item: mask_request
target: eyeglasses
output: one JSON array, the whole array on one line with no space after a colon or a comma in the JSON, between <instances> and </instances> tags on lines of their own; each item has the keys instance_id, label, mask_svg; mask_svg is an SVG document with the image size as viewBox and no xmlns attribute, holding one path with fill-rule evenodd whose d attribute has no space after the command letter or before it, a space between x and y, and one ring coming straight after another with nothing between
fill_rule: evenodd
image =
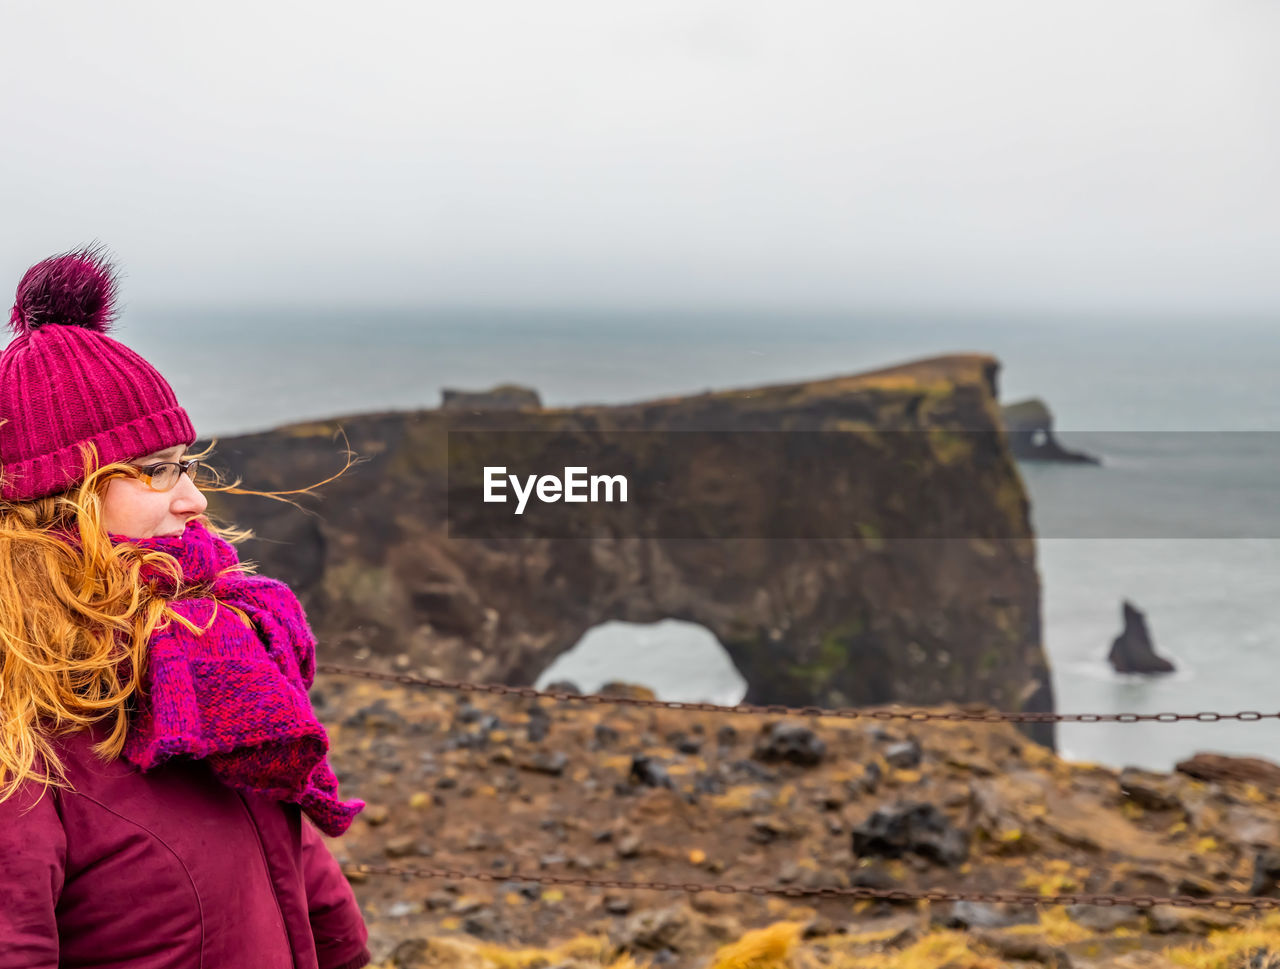
<instances>
[{"instance_id":1,"label":"eyeglasses","mask_svg":"<svg viewBox=\"0 0 1280 969\"><path fill-rule=\"evenodd\" d=\"M166 492L172 489L177 483L182 473L186 473L194 480L202 462L198 459L183 461L158 463L146 466L132 466L140 472L140 477L144 479L150 488L155 491Z\"/></svg>"}]
</instances>

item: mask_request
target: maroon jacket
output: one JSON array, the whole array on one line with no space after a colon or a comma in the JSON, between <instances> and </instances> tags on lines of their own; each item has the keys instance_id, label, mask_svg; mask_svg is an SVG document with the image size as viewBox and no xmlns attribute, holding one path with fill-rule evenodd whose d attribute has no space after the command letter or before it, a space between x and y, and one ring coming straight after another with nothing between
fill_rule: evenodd
<instances>
[{"instance_id":1,"label":"maroon jacket","mask_svg":"<svg viewBox=\"0 0 1280 969\"><path fill-rule=\"evenodd\" d=\"M235 791L218 781L203 760L174 760L144 774L122 760L102 762L90 747L106 733L98 729L54 741L74 792L28 782L0 806L0 969L357 969L370 962L366 928L350 887L320 836L297 806Z\"/></svg>"}]
</instances>

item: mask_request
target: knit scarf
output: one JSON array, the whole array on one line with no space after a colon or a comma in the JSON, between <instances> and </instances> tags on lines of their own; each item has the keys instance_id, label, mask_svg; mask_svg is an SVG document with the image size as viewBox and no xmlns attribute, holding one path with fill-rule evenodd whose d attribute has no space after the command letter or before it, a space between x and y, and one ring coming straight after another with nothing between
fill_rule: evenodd
<instances>
[{"instance_id":1,"label":"knit scarf","mask_svg":"<svg viewBox=\"0 0 1280 969\"><path fill-rule=\"evenodd\" d=\"M285 583L264 576L218 575L221 570L239 562L236 548L193 518L181 535L138 539L110 533L111 542L174 555L182 569L183 588L178 597L168 599L172 610L205 631L197 635L171 617L157 628L150 639L141 692L121 756L145 772L175 757L203 758L224 785L299 805L325 835L336 837L345 831L366 802L338 800L336 778L326 758L329 743L326 731L313 712L308 693L314 679L316 641L299 601ZM142 563L142 579L167 598L177 591L171 578L149 563ZM238 607L253 622L251 628L224 604ZM188 588L198 583L212 583L193 593Z\"/></svg>"}]
</instances>

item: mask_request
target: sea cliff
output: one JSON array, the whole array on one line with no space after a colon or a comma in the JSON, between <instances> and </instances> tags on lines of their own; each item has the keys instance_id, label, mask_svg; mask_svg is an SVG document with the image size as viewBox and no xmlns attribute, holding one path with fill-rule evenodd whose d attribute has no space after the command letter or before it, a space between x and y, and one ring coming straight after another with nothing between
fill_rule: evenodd
<instances>
[{"instance_id":1,"label":"sea cliff","mask_svg":"<svg viewBox=\"0 0 1280 969\"><path fill-rule=\"evenodd\" d=\"M702 625L714 634L747 682L746 702L833 707L883 703L983 703L1002 709L1052 711L1052 689L1041 637L1040 591L1026 494L1000 425L995 358L976 354L939 357L846 377L667 398L620 406L496 409L462 407L368 414L303 423L219 441L214 461L250 489L291 491L322 480L341 468L346 444L362 461L313 495L294 496L310 515L279 501L212 494L210 512L256 531L241 553L296 588L317 631L322 657L459 679L527 685L593 626L613 619L643 624L673 617ZM786 511L796 534L838 537L701 540L623 534L588 541L554 538L454 538L448 529L450 431L556 432L562 441L636 432L647 442L664 433L724 431L734 444L686 462L679 482L713 479L718 500L739 518L743 535L766 535L776 512L757 485L768 469L749 445L751 432L839 435L861 449L857 460L837 464ZM955 526L943 537L914 537L911 523L926 516ZM1028 735L1052 747L1052 725L1033 725ZM626 455L641 470L662 453ZM681 506L679 490L664 497L669 507Z\"/></svg>"}]
</instances>

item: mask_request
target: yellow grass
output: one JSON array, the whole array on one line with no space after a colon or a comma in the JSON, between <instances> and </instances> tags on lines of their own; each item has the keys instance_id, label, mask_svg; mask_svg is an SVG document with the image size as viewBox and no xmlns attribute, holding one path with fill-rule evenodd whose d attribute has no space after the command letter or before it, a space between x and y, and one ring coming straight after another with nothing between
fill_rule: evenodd
<instances>
[{"instance_id":1,"label":"yellow grass","mask_svg":"<svg viewBox=\"0 0 1280 969\"><path fill-rule=\"evenodd\" d=\"M1212 931L1204 942L1164 950L1164 956L1176 964L1193 969L1231 969L1248 964L1252 953L1265 952L1271 954L1271 960L1257 959L1257 965L1273 964L1273 960L1280 960L1280 913L1272 912L1253 925L1246 928Z\"/></svg>"},{"instance_id":2,"label":"yellow grass","mask_svg":"<svg viewBox=\"0 0 1280 969\"><path fill-rule=\"evenodd\" d=\"M861 953L846 960L839 960L835 965L846 965L860 969L939 969L945 965L953 969L1004 969L999 959L973 951L970 947L970 940L963 933L949 930L930 933L905 948L896 951Z\"/></svg>"},{"instance_id":3,"label":"yellow grass","mask_svg":"<svg viewBox=\"0 0 1280 969\"><path fill-rule=\"evenodd\" d=\"M542 969L572 961L605 969L649 969L649 961L637 961L630 953L617 953L613 944L604 936L580 935L558 945L542 948L508 948L463 937L438 937L428 940L425 964L451 967L451 969ZM392 963L375 964L371 969L391 969Z\"/></svg>"},{"instance_id":4,"label":"yellow grass","mask_svg":"<svg viewBox=\"0 0 1280 969\"><path fill-rule=\"evenodd\" d=\"M771 969L789 966L788 956L803 931L804 923L796 921L775 922L766 927L748 932L734 942L718 949L711 963L711 969Z\"/></svg>"}]
</instances>

